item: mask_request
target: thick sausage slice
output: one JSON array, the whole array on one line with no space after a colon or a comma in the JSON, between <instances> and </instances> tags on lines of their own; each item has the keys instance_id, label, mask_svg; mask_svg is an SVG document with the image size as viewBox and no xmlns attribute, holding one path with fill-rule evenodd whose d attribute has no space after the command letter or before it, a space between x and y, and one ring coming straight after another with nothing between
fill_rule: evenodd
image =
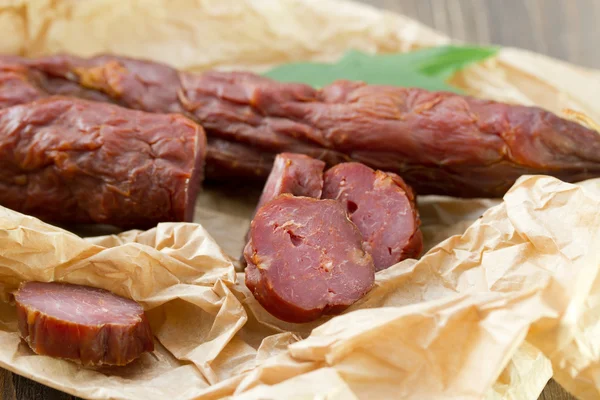
<instances>
[{"instance_id":1,"label":"thick sausage slice","mask_svg":"<svg viewBox=\"0 0 600 400\"><path fill-rule=\"evenodd\" d=\"M321 197L323 186L323 172L326 165L325 162L305 155L293 153L280 153L275 158L273 166L263 190L256 209L257 210L264 204L282 194L286 193L298 196L312 197L317 199ZM248 242L250 238L249 230L246 235L246 241ZM240 261L244 265L245 263L244 256Z\"/></svg>"},{"instance_id":2,"label":"thick sausage slice","mask_svg":"<svg viewBox=\"0 0 600 400\"><path fill-rule=\"evenodd\" d=\"M257 209L276 197L281 194L288 193L297 196L301 196L317 198L321 197L323 186L323 171L325 167L324 162L305 155L293 153L281 153L276 156L273 167L264 188L258 204Z\"/></svg>"},{"instance_id":3,"label":"thick sausage slice","mask_svg":"<svg viewBox=\"0 0 600 400\"><path fill-rule=\"evenodd\" d=\"M246 284L260 304L273 315L288 322L306 322L314 320L324 314L335 314L342 311L369 291L374 284L374 266L371 256L364 250L361 235L357 228L349 219L343 206L337 201L294 196L282 194L259 209L251 225L251 240L245 250L245 257L248 264L246 271Z\"/></svg>"},{"instance_id":4,"label":"thick sausage slice","mask_svg":"<svg viewBox=\"0 0 600 400\"><path fill-rule=\"evenodd\" d=\"M64 224L89 223L109 224L124 228L150 228L161 222L192 221L196 196L200 189L203 173L206 140L203 128L179 114L155 114L122 108L114 105L63 97L50 97L0 110L0 204L19 212L37 217L45 221Z\"/></svg>"},{"instance_id":5,"label":"thick sausage slice","mask_svg":"<svg viewBox=\"0 0 600 400\"><path fill-rule=\"evenodd\" d=\"M144 352L154 350L152 333L142 307L135 301L118 296L105 290L85 286L60 283L28 282L23 284L15 294L20 335L29 345L35 353L80 362L84 365L125 365L137 358Z\"/></svg>"},{"instance_id":6,"label":"thick sausage slice","mask_svg":"<svg viewBox=\"0 0 600 400\"><path fill-rule=\"evenodd\" d=\"M342 163L328 170L324 175L323 198L340 200L363 236L365 243L365 249L372 255L377 271L387 268L406 258L415 258L419 256L423 247L422 234L419 228L420 222L412 191L398 175L374 170L360 163Z\"/></svg>"}]
</instances>

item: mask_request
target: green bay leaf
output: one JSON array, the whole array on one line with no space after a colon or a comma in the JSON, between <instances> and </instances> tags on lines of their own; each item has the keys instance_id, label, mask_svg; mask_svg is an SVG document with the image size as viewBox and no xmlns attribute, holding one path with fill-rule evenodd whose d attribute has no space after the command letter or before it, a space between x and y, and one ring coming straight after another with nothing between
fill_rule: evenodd
<instances>
[{"instance_id":1,"label":"green bay leaf","mask_svg":"<svg viewBox=\"0 0 600 400\"><path fill-rule=\"evenodd\" d=\"M499 49L492 47L468 46L456 46L452 45L424 49L406 53L394 54L368 54L353 50L349 51L339 60L333 64L307 62L293 63L281 65L263 75L282 82L295 82L304 83L319 88L341 79L365 82L369 84L377 84L408 87L416 87L432 90L460 91L446 82L458 71L473 63L482 61L495 55Z\"/></svg>"}]
</instances>

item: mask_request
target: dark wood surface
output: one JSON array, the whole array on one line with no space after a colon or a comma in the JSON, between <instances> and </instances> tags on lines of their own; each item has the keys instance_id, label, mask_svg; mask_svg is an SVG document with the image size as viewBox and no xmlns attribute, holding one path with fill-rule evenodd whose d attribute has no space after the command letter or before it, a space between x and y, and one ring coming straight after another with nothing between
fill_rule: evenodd
<instances>
[{"instance_id":1,"label":"dark wood surface","mask_svg":"<svg viewBox=\"0 0 600 400\"><path fill-rule=\"evenodd\" d=\"M458 40L480 44L493 44L523 48L564 60L580 65L600 69L600 0L358 0L361 2L404 14L421 22Z\"/></svg>"},{"instance_id":2,"label":"dark wood surface","mask_svg":"<svg viewBox=\"0 0 600 400\"><path fill-rule=\"evenodd\" d=\"M459 40L481 44L494 44L524 48L589 67L600 68L600 0L362 0L362 2L386 9L399 12L416 19ZM30 400L34 399L67 400L76 398L0 369L0 400ZM574 399L555 382L551 381L538 400L570 400Z\"/></svg>"}]
</instances>

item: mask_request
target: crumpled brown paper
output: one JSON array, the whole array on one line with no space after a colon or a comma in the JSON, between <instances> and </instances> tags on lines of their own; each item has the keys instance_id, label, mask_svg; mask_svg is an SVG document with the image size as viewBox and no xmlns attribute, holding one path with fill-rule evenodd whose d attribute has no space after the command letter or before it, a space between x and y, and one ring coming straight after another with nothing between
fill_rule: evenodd
<instances>
[{"instance_id":1,"label":"crumpled brown paper","mask_svg":"<svg viewBox=\"0 0 600 400\"><path fill-rule=\"evenodd\" d=\"M583 397L594 398L594 370L600 366L597 309L600 303L599 252L594 248L600 238L600 180L586 182L580 186L564 183L546 176L523 177L499 203L477 218L478 212L456 199L454 208L477 220L461 235L453 236L435 246L419 261L407 260L377 274L376 287L343 315L309 324L285 324L266 313L248 292L226 256L200 224L163 224L149 231L86 239L6 209L0 209L0 278L4 299L23 280L57 280L103 287L141 302L146 309L159 345L156 351L123 368L86 369L69 362L35 355L17 337L14 309L5 303L0 310L0 366L65 391L87 398L161 399L168 395L174 398L219 398L232 395L244 399L282 398L291 393L301 398L484 398L536 398L553 372L542 351L552 362L561 383ZM425 222L435 214L450 214L452 200L423 215Z\"/></svg>"},{"instance_id":2,"label":"crumpled brown paper","mask_svg":"<svg viewBox=\"0 0 600 400\"><path fill-rule=\"evenodd\" d=\"M430 196L418 199L428 253L419 261L409 260L377 274L377 287L343 316L302 325L285 324L266 313L248 292L235 265L258 193L244 188L210 187L197 199L196 224L163 224L147 232L131 231L119 235L84 239L2 208L0 214L0 366L81 397L102 399L223 398L387 398L536 399L551 375L580 398L600 398L598 312L598 209L600 181L587 181L576 187L547 177L525 177L501 200L463 200ZM331 0L183 0L123 1L111 0L10 0L0 4L0 53L34 55L62 52L84 55L107 52L158 60L183 69L200 71L209 68L262 70L285 61L337 59L349 47L369 52L398 52L447 43L450 39L405 17L350 2ZM157 339L157 350L126 367L89 370L65 361L34 355L17 337L14 311L9 294L21 280L60 280L103 287L141 302L147 310ZM600 74L517 49L502 49L498 56L455 75L452 82L474 95L503 101L539 105L559 113L568 107L600 120Z\"/></svg>"}]
</instances>

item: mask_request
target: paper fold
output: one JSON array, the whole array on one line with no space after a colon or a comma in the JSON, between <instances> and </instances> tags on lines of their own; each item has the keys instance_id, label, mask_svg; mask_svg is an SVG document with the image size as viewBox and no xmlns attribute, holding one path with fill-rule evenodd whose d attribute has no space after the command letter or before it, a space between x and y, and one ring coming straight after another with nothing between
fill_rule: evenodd
<instances>
[{"instance_id":1,"label":"paper fold","mask_svg":"<svg viewBox=\"0 0 600 400\"><path fill-rule=\"evenodd\" d=\"M243 285L243 273L236 274L233 265L201 225L168 223L146 232L132 231L118 235L85 239L4 208L0 213L0 236L4 239L0 268L5 299L21 280L57 280L103 287L141 302L146 309L159 345L155 352L124 368L89 371L68 362L35 355L18 339L12 307L1 307L0 363L3 367L74 394L91 398L160 398L167 391L178 398L206 398L234 395L250 398L277 397L282 390L300 390L307 395L354 396L358 398L383 398L400 393L407 398L515 398L537 395L552 373L566 386L583 397L594 398L593 373L600 364L596 311L600 290L598 253L600 180L573 185L540 175L522 177L499 204L490 208L461 234L443 240L418 261L407 260L377 274L375 288L341 316L306 324L290 324L279 321L264 311ZM425 221L436 221L439 226L455 223L458 217L434 218L452 210L465 210L464 218L474 218L479 200L440 200L438 207L423 207ZM163 389L149 394L147 387L160 383ZM85 381L74 384L74 377L85 376ZM128 389L116 392L117 383Z\"/></svg>"}]
</instances>

